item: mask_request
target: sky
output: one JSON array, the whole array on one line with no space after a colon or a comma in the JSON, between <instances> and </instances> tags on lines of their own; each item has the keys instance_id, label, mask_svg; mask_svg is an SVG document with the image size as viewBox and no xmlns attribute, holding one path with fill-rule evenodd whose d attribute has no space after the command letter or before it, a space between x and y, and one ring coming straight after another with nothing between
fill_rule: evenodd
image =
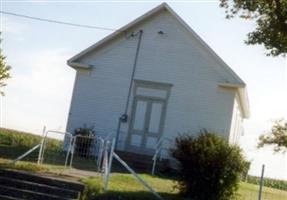
<instances>
[{"instance_id":1,"label":"sky","mask_svg":"<svg viewBox=\"0 0 287 200\"><path fill-rule=\"evenodd\" d=\"M40 133L44 125L50 129L65 130L75 75L75 70L67 66L66 62L69 58L108 35L111 31L75 27L31 20L1 14L0 26L2 41L1 48L7 57L7 61L12 67L11 76L5 91L6 95L0 99L0 126L20 130L36 133ZM227 20L224 16L224 10L220 9L217 1L205 1L166 1L201 37L247 84L251 112L251 116L244 124L245 133L240 142L241 146L244 150L248 159L252 161L250 173L259 176L262 163L266 165L266 176L283 179L287 179L287 154L273 154L271 148L256 150L257 139L260 134L267 133L274 120L282 118L287 119L287 68L286 59L282 57L267 57L265 49L261 46L247 46L244 42L247 33L253 30L255 26L255 22L239 19ZM74 1L27 1L1 0L1 10L38 17L81 24L117 29L143 14L161 3L161 1Z\"/></svg>"}]
</instances>

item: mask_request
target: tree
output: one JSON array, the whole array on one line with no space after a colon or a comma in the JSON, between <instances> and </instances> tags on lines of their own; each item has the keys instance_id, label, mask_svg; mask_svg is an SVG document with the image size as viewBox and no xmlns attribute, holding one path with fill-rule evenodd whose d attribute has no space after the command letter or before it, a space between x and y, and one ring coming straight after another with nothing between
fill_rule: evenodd
<instances>
[{"instance_id":1,"label":"tree","mask_svg":"<svg viewBox=\"0 0 287 200\"><path fill-rule=\"evenodd\" d=\"M287 121L285 121L282 119L280 120L276 120L274 124L271 129L271 133L263 135L260 136L259 139L258 147L261 148L266 145L275 145L274 150L276 152L282 151L286 151L287 149Z\"/></svg>"},{"instance_id":2,"label":"tree","mask_svg":"<svg viewBox=\"0 0 287 200\"><path fill-rule=\"evenodd\" d=\"M0 49L0 95L4 95L4 92L2 91L1 90L2 87L6 86L6 85L5 81L10 78L10 74L9 72L11 68L11 67L6 64L5 59L6 57L2 55L2 49ZM0 45L2 40L0 38Z\"/></svg>"},{"instance_id":3,"label":"tree","mask_svg":"<svg viewBox=\"0 0 287 200\"><path fill-rule=\"evenodd\" d=\"M242 174L247 172L248 164L243 157L241 149L238 146L230 145L228 141L214 133L204 130L199 133L197 137L192 136L192 134L183 135L176 138L175 143L175 148L171 150L171 154L178 162L177 172L178 186L179 190L184 196L194 200L228 200L232 199L236 193L240 179Z\"/></svg>"},{"instance_id":4,"label":"tree","mask_svg":"<svg viewBox=\"0 0 287 200\"><path fill-rule=\"evenodd\" d=\"M230 19L237 15L245 19L255 19L257 25L254 31L248 33L245 43L249 45L261 44L264 45L267 50L267 55L277 56L281 55L285 56L287 52L287 0L220 0L220 7L225 8L226 18Z\"/></svg>"}]
</instances>

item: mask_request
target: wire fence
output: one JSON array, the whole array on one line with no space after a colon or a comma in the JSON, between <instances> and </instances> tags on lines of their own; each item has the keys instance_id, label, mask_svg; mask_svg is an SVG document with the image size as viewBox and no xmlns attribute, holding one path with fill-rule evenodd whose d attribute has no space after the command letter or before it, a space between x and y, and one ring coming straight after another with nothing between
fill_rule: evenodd
<instances>
[{"instance_id":1,"label":"wire fence","mask_svg":"<svg viewBox=\"0 0 287 200\"><path fill-rule=\"evenodd\" d=\"M57 131L46 131L44 134L40 144L41 145L39 151L40 151L38 155L38 162L39 164L43 164L56 168L65 168L67 164L68 160L67 159L67 155L70 143L71 142L73 137L70 133L66 133Z\"/></svg>"},{"instance_id":2,"label":"wire fence","mask_svg":"<svg viewBox=\"0 0 287 200\"><path fill-rule=\"evenodd\" d=\"M104 149L105 141L104 139L98 136L85 136L77 135L79 136L75 136L71 142L69 155L70 159L69 166L78 169L85 170L89 170L100 171L103 154Z\"/></svg>"},{"instance_id":3,"label":"wire fence","mask_svg":"<svg viewBox=\"0 0 287 200\"><path fill-rule=\"evenodd\" d=\"M43 130L42 136L29 134L12 130L5 129L1 129L0 134L0 166L4 164L26 163L31 164L40 164L46 168L51 170L72 168L86 170L100 171L101 165L102 163L105 140L99 136L86 136L78 135L74 136L69 133L48 130L50 131Z\"/></svg>"}]
</instances>

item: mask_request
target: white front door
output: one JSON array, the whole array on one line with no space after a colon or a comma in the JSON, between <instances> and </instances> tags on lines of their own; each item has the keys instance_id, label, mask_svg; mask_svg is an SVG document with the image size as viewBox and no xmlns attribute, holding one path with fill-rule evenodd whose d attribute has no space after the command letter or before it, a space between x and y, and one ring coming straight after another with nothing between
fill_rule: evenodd
<instances>
[{"instance_id":1,"label":"white front door","mask_svg":"<svg viewBox=\"0 0 287 200\"><path fill-rule=\"evenodd\" d=\"M137 151L137 153L146 153L150 152L151 154L154 150L157 142L160 137L161 137L163 129L165 105L166 104L165 100L151 97L146 97L140 96L142 97L135 97L132 108L131 119L129 129L129 133L127 143L127 150Z\"/></svg>"}]
</instances>

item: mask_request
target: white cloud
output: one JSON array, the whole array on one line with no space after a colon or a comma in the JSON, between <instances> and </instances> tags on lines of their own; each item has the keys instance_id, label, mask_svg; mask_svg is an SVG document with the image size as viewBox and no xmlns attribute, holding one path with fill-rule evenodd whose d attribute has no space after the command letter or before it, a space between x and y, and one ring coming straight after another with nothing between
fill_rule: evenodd
<instances>
[{"instance_id":1,"label":"white cloud","mask_svg":"<svg viewBox=\"0 0 287 200\"><path fill-rule=\"evenodd\" d=\"M18 129L35 132L39 132L43 125L47 125L48 128L64 130L70 102L75 72L66 65L66 61L70 56L69 52L63 49L58 49L54 50L44 50L40 52L31 53L17 60L17 64L13 64L14 73L12 74L12 78L8 83L6 90L6 96L3 100L3 126L5 127Z\"/></svg>"}]
</instances>

